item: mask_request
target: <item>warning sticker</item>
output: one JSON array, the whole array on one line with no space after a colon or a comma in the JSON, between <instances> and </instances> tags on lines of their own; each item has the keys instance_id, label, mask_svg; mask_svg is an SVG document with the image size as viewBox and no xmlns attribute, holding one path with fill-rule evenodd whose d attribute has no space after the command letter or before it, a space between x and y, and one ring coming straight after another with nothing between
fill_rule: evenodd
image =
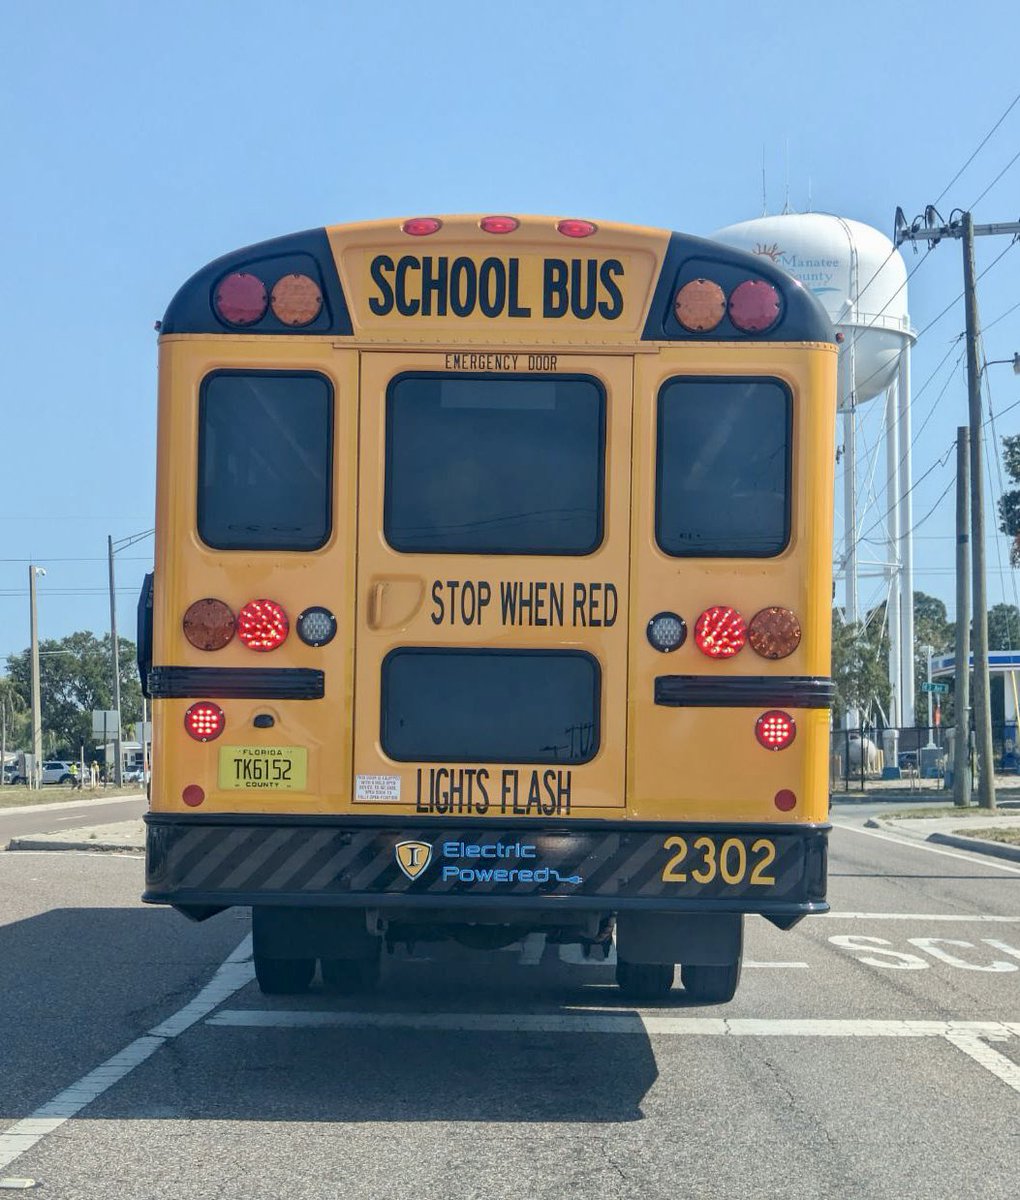
<instances>
[{"instance_id":1,"label":"warning sticker","mask_svg":"<svg viewBox=\"0 0 1020 1200\"><path fill-rule=\"evenodd\" d=\"M400 802L401 780L400 776L369 774L357 774L356 779L355 800L371 802Z\"/></svg>"}]
</instances>

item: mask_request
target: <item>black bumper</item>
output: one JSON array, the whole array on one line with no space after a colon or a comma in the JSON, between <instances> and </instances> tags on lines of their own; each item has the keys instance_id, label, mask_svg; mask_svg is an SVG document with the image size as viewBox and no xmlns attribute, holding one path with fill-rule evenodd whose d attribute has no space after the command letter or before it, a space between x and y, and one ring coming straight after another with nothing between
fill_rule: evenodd
<instances>
[{"instance_id":1,"label":"black bumper","mask_svg":"<svg viewBox=\"0 0 1020 1200\"><path fill-rule=\"evenodd\" d=\"M187 815L148 813L144 901L192 908L258 905L413 908L616 911L630 909L756 913L788 919L825 910L828 824L765 826L731 823L650 823L577 820L566 824L433 818L424 823L402 818L229 814Z\"/></svg>"}]
</instances>

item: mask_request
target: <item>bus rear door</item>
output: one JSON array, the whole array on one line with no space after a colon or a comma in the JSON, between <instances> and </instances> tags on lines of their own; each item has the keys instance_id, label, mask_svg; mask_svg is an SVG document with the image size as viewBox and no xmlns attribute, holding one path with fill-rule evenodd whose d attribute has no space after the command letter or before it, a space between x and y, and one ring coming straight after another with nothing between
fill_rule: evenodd
<instances>
[{"instance_id":1,"label":"bus rear door","mask_svg":"<svg viewBox=\"0 0 1020 1200\"><path fill-rule=\"evenodd\" d=\"M355 812L546 820L613 816L625 803L628 591L632 361L629 357L497 352L493 353L363 353L359 450L359 514L353 805Z\"/></svg>"}]
</instances>

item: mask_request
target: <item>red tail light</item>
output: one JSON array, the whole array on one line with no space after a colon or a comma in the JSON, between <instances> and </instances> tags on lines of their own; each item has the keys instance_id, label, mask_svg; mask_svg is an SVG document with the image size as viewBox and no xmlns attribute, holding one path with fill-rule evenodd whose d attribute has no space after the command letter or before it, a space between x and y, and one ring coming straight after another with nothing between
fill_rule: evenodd
<instances>
[{"instance_id":1,"label":"red tail light","mask_svg":"<svg viewBox=\"0 0 1020 1200\"><path fill-rule=\"evenodd\" d=\"M214 302L218 315L229 324L244 326L254 324L265 315L268 305L268 295L263 281L253 274L240 272L228 275L222 279L215 291Z\"/></svg>"},{"instance_id":2,"label":"red tail light","mask_svg":"<svg viewBox=\"0 0 1020 1200\"><path fill-rule=\"evenodd\" d=\"M438 231L442 226L442 221L433 217L420 217L406 220L401 227L404 233L413 236L428 236Z\"/></svg>"},{"instance_id":3,"label":"red tail light","mask_svg":"<svg viewBox=\"0 0 1020 1200\"><path fill-rule=\"evenodd\" d=\"M513 232L519 227L519 221L512 216L500 215L485 216L480 220L479 225L482 230L491 234L505 234Z\"/></svg>"},{"instance_id":4,"label":"red tail light","mask_svg":"<svg viewBox=\"0 0 1020 1200\"><path fill-rule=\"evenodd\" d=\"M576 219L565 219L558 222L556 228L561 235L573 238L584 238L592 235L597 232L598 226L591 221Z\"/></svg>"},{"instance_id":5,"label":"red tail light","mask_svg":"<svg viewBox=\"0 0 1020 1200\"><path fill-rule=\"evenodd\" d=\"M184 725L188 734L197 741L207 742L218 737L225 727L225 716L222 710L213 702L201 701L190 706L184 715Z\"/></svg>"},{"instance_id":6,"label":"red tail light","mask_svg":"<svg viewBox=\"0 0 1020 1200\"><path fill-rule=\"evenodd\" d=\"M782 710L769 710L758 717L755 726L755 735L760 744L767 749L775 751L786 749L794 740L796 735L796 725L792 716Z\"/></svg>"},{"instance_id":7,"label":"red tail light","mask_svg":"<svg viewBox=\"0 0 1020 1200\"><path fill-rule=\"evenodd\" d=\"M714 658L730 658L740 652L746 643L746 627L743 616L736 610L727 606L714 606L704 611L699 617L695 626L695 641L699 649L708 656Z\"/></svg>"},{"instance_id":8,"label":"red tail light","mask_svg":"<svg viewBox=\"0 0 1020 1200\"><path fill-rule=\"evenodd\" d=\"M286 640L289 630L289 621L285 610L277 602L267 599L256 599L245 604L238 614L237 623L237 634L242 643L252 650L264 652L275 650Z\"/></svg>"}]
</instances>

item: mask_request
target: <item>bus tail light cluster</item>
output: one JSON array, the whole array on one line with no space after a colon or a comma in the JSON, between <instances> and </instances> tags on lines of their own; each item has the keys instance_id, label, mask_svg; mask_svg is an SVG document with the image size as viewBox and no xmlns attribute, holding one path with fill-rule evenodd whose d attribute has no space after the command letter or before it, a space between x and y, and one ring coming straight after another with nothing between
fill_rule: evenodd
<instances>
[{"instance_id":1,"label":"bus tail light cluster","mask_svg":"<svg viewBox=\"0 0 1020 1200\"><path fill-rule=\"evenodd\" d=\"M285 274L273 284L271 291L259 276L251 272L234 272L225 276L214 290L213 301L217 315L229 325L244 327L256 324L270 312L283 324L292 327L308 326L317 319L322 309L323 297L319 284L308 275L297 273Z\"/></svg>"},{"instance_id":2,"label":"bus tail light cluster","mask_svg":"<svg viewBox=\"0 0 1020 1200\"><path fill-rule=\"evenodd\" d=\"M716 329L727 314L733 326L745 333L762 333L773 327L781 315L782 303L778 288L764 279L747 279L736 285L728 296L717 282L702 277L689 281L679 288L674 298L674 312L680 325L689 332L706 333Z\"/></svg>"},{"instance_id":3,"label":"bus tail light cluster","mask_svg":"<svg viewBox=\"0 0 1020 1200\"><path fill-rule=\"evenodd\" d=\"M283 606L273 600L261 598L249 601L236 615L225 602L214 598L205 598L193 603L185 612L182 624L185 637L192 646L204 651L216 651L226 646L236 636L249 649L259 652L267 652L278 648L287 638L290 626L289 618ZM310 646L321 647L333 640L337 630L337 619L329 609L320 605L313 605L303 610L296 620L296 631L301 641Z\"/></svg>"},{"instance_id":4,"label":"bus tail light cluster","mask_svg":"<svg viewBox=\"0 0 1020 1200\"><path fill-rule=\"evenodd\" d=\"M700 651L711 659L722 660L735 657L748 643L760 657L772 660L782 659L793 653L800 644L802 633L799 620L792 610L777 605L762 609L747 623L739 611L728 605L716 605L702 611L694 625L694 641ZM677 649L685 643L687 636L687 625L683 617L674 612L664 611L652 617L645 628L648 641L658 652L667 653Z\"/></svg>"},{"instance_id":5,"label":"bus tail light cluster","mask_svg":"<svg viewBox=\"0 0 1020 1200\"><path fill-rule=\"evenodd\" d=\"M768 750L777 751L785 749L794 741L796 734L796 723L790 714L780 710L769 710L758 717L755 726L755 735L759 743Z\"/></svg>"}]
</instances>

